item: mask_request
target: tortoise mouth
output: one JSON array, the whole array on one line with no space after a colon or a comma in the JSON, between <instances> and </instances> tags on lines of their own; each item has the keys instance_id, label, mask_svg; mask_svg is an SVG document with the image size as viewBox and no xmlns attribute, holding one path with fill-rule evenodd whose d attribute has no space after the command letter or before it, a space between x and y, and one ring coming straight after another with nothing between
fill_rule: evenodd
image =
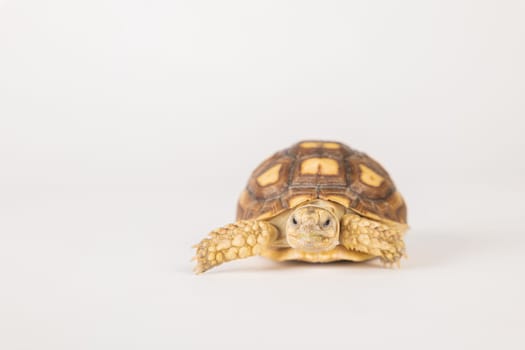
<instances>
[{"instance_id":1,"label":"tortoise mouth","mask_svg":"<svg viewBox=\"0 0 525 350\"><path fill-rule=\"evenodd\" d=\"M310 252L318 252L330 250L336 247L339 243L337 237L329 237L325 235L313 233L307 234L290 234L287 236L287 240L291 247L297 249Z\"/></svg>"}]
</instances>

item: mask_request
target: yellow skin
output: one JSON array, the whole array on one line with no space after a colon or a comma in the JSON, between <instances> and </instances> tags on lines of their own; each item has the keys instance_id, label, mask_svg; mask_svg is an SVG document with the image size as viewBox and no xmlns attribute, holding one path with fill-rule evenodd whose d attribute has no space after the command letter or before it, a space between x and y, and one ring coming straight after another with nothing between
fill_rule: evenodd
<instances>
[{"instance_id":1,"label":"yellow skin","mask_svg":"<svg viewBox=\"0 0 525 350\"><path fill-rule=\"evenodd\" d=\"M378 257L384 262L390 264L398 264L400 259L405 255L405 246L402 238L407 228L406 225L390 222L383 222L366 218L331 201L317 200L306 203L273 218L262 220L243 220L212 231L209 236L196 245L196 262L195 273L202 273L224 262L259 255L278 261L289 260L300 260L310 262L328 262L340 260L363 261Z\"/></svg>"},{"instance_id":2,"label":"yellow skin","mask_svg":"<svg viewBox=\"0 0 525 350\"><path fill-rule=\"evenodd\" d=\"M307 205L296 209L289 217L286 224L286 239L289 245L293 248L307 252L318 252L331 250L337 246L339 242L339 221L335 214L329 210L316 205Z\"/></svg>"}]
</instances>

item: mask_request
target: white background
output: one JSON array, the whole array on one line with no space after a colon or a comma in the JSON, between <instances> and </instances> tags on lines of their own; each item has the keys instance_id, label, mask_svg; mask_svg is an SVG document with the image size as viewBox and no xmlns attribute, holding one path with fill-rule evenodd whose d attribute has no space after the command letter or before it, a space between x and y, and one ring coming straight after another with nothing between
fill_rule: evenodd
<instances>
[{"instance_id":1,"label":"white background","mask_svg":"<svg viewBox=\"0 0 525 350\"><path fill-rule=\"evenodd\" d=\"M521 1L50 1L0 1L0 349L223 349L313 348L494 349L522 349L525 320L524 226L525 166L525 4ZM192 274L191 247L212 229L233 221L237 197L255 166L273 152L304 138L338 139L370 154L388 169L407 201L412 229L406 238L409 257L398 271L381 268L378 263L317 265L294 263L280 264L258 258L229 263L198 277Z\"/></svg>"}]
</instances>

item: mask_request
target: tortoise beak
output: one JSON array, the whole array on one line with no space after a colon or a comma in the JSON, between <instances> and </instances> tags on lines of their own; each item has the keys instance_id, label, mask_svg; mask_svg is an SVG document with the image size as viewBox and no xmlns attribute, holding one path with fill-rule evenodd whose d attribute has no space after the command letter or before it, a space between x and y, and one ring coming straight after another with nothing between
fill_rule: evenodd
<instances>
[{"instance_id":1,"label":"tortoise beak","mask_svg":"<svg viewBox=\"0 0 525 350\"><path fill-rule=\"evenodd\" d=\"M302 225L300 230L298 230L298 232L301 236L302 237L306 238L311 237L332 237L332 235L326 232L317 224L305 224L307 225Z\"/></svg>"}]
</instances>

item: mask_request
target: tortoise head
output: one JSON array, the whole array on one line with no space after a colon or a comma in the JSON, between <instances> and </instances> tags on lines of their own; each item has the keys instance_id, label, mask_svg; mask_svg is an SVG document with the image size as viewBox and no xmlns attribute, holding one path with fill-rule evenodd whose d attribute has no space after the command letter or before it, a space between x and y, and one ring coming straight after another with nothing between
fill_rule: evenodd
<instances>
[{"instance_id":1,"label":"tortoise head","mask_svg":"<svg viewBox=\"0 0 525 350\"><path fill-rule=\"evenodd\" d=\"M286 225L286 235L288 244L293 248L308 252L318 252L330 250L336 247L339 243L339 220L333 208L321 202L303 205L295 209L288 218Z\"/></svg>"}]
</instances>

